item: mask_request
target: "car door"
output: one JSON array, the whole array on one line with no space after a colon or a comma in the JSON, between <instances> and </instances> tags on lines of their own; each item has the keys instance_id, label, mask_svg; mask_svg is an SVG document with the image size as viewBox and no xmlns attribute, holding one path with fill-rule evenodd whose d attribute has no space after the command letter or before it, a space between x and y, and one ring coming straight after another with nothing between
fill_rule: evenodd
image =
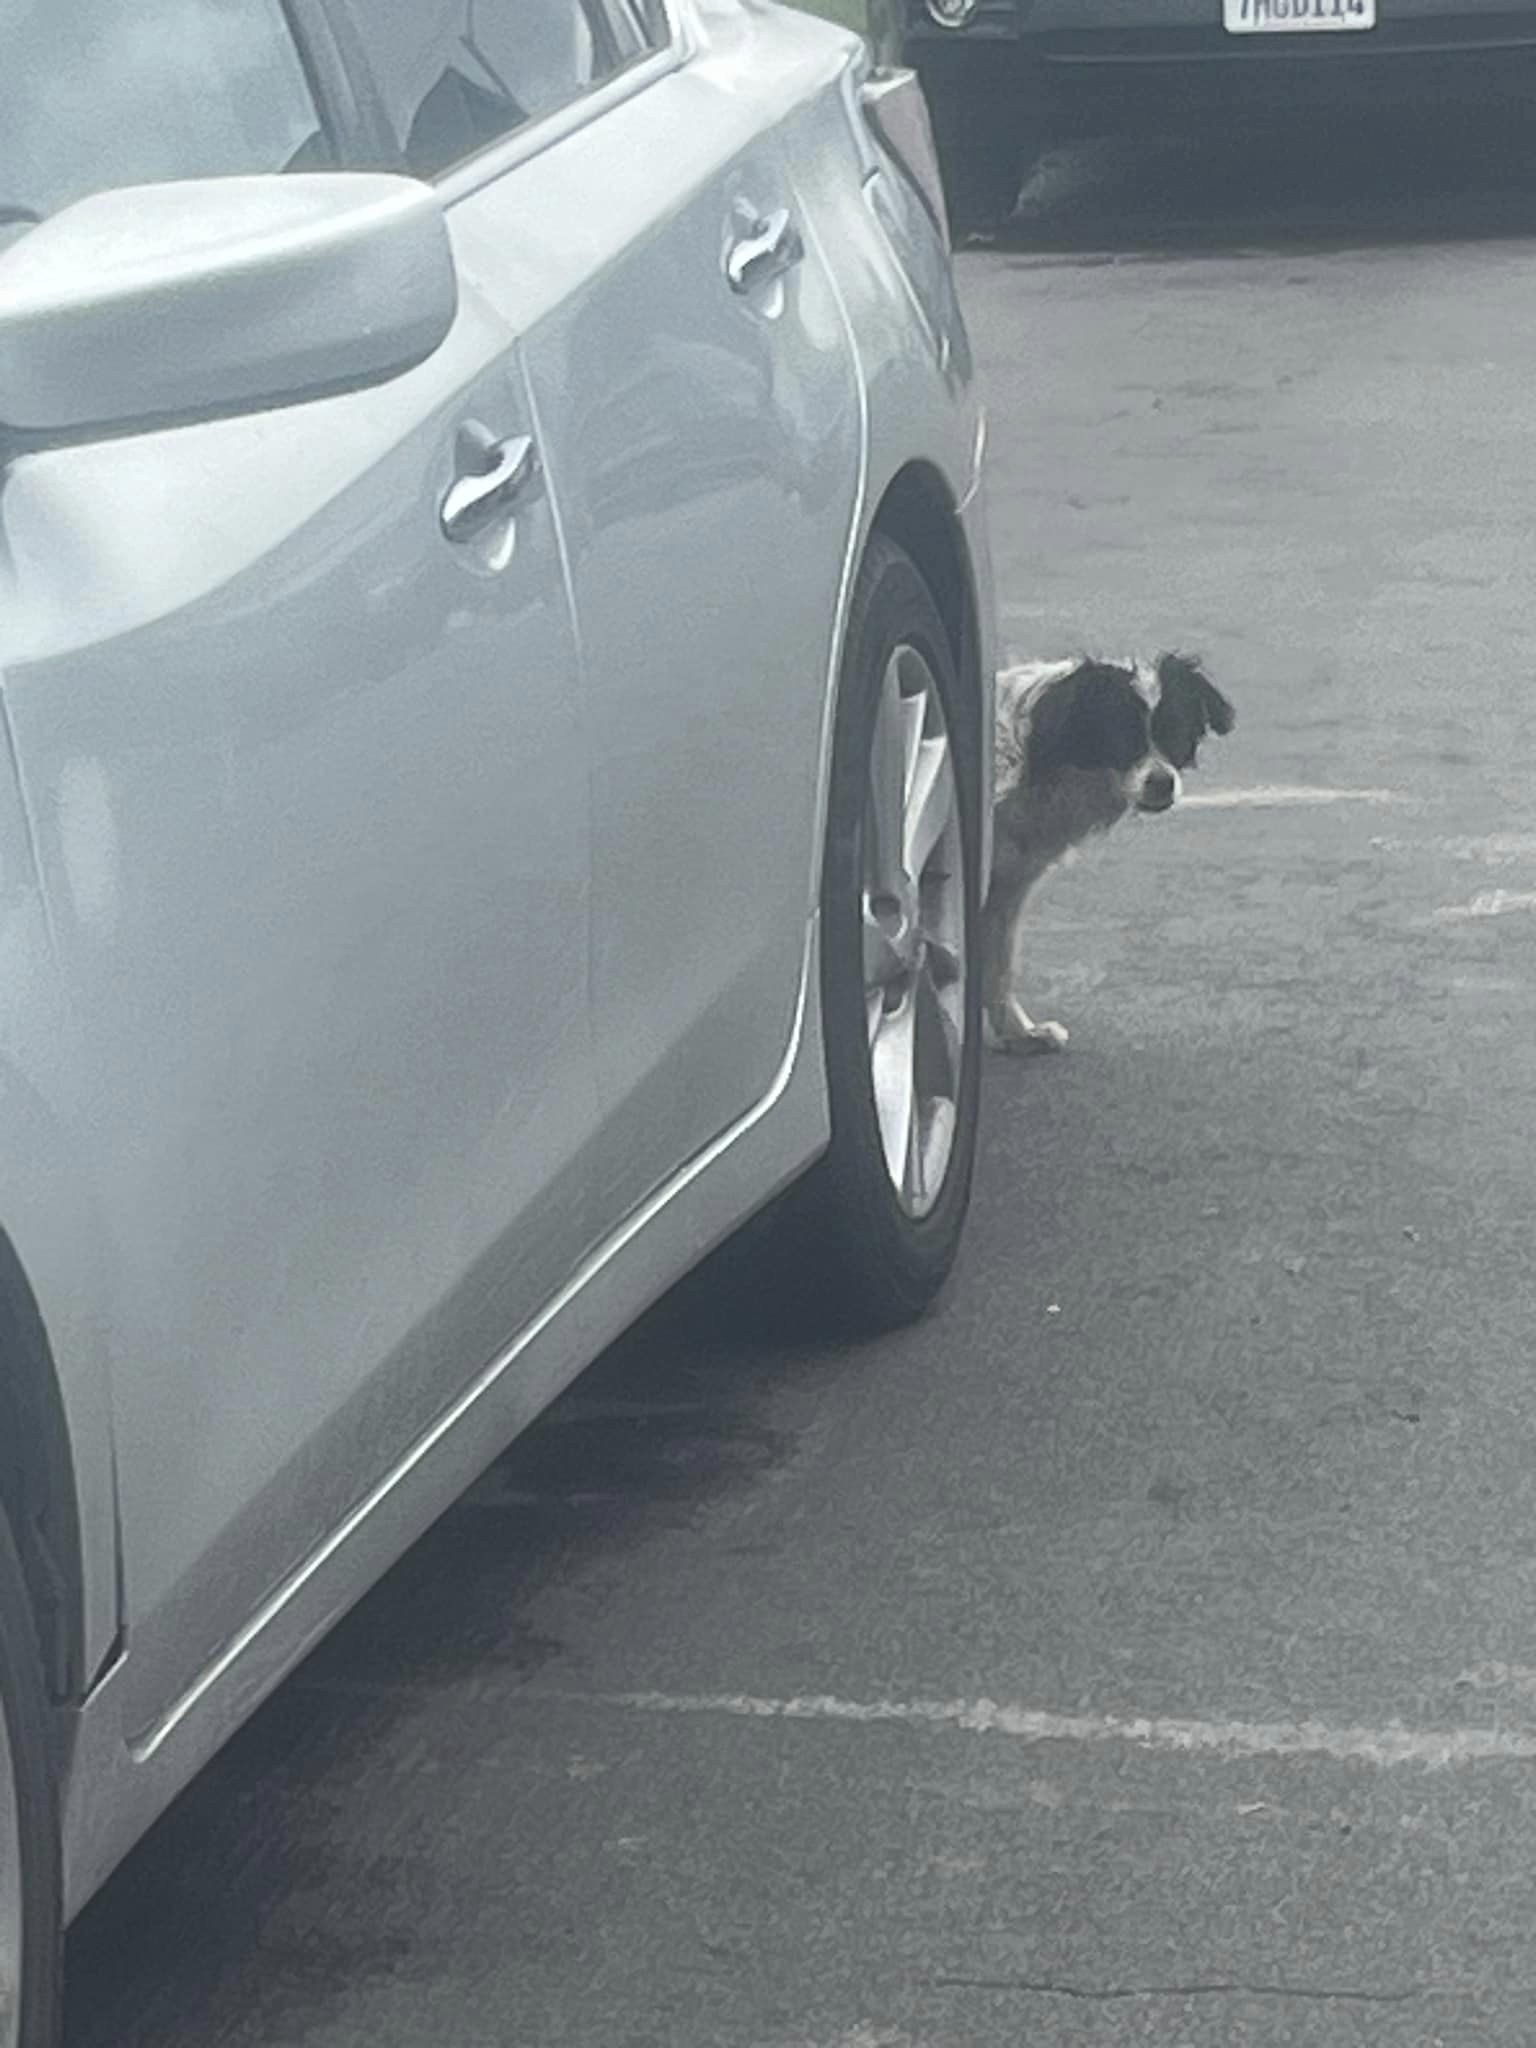
<instances>
[{"instance_id":1,"label":"car door","mask_svg":"<svg viewBox=\"0 0 1536 2048\"><path fill-rule=\"evenodd\" d=\"M662 6L619 0L444 0L461 8L464 43L502 87L541 115L523 161L487 191L485 287L521 338L581 636L593 812L592 1016L603 1123L594 1169L599 1222L615 1225L769 1091L792 1039L812 888L818 749L859 475L860 413L854 362L835 292L804 224L777 125L803 94L825 87L766 16L716 7L685 46ZM842 62L829 41L822 66Z\"/></svg>"},{"instance_id":2,"label":"car door","mask_svg":"<svg viewBox=\"0 0 1536 2048\"><path fill-rule=\"evenodd\" d=\"M377 390L17 460L4 484L0 668L73 1024L50 1063L104 1215L129 1658L128 1731L145 1754L283 1598L282 1587L571 1271L591 1236L584 1160L597 1120L587 1007L589 848L585 740L564 575L513 337L465 259L457 324L432 359ZM104 184L326 161L327 117L279 0L140 0L127 12L55 0L22 16L25 146L0 133L0 160L30 216ZM482 201L469 195L448 210L456 253L476 243Z\"/></svg>"}]
</instances>

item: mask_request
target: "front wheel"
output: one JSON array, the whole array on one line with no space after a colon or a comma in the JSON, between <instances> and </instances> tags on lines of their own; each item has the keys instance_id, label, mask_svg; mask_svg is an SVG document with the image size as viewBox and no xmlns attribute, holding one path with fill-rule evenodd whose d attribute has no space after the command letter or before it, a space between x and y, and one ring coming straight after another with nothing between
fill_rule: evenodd
<instances>
[{"instance_id":1,"label":"front wheel","mask_svg":"<svg viewBox=\"0 0 1536 2048\"><path fill-rule=\"evenodd\" d=\"M0 1510L0 2048L55 2048L59 2027L59 1980L61 1947L59 1843L52 1772L49 1718L30 1603L9 1526Z\"/></svg>"},{"instance_id":2,"label":"front wheel","mask_svg":"<svg viewBox=\"0 0 1536 2048\"><path fill-rule=\"evenodd\" d=\"M805 1284L841 1324L879 1330L913 1320L930 1305L953 1267L968 1207L977 1135L979 1085L978 858L978 758L976 709L966 698L944 623L917 567L902 549L878 534L871 543L853 595L837 716L821 903L823 1033L832 1129L830 1149L790 1200Z\"/></svg>"}]
</instances>

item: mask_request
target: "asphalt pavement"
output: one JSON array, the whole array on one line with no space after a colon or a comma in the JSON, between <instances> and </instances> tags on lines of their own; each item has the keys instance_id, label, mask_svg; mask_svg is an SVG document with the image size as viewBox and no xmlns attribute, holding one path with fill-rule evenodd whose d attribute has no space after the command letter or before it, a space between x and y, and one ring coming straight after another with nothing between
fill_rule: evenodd
<instances>
[{"instance_id":1,"label":"asphalt pavement","mask_svg":"<svg viewBox=\"0 0 1536 2048\"><path fill-rule=\"evenodd\" d=\"M1536 2043L1536 715L1536 151L1512 133L1463 132L1085 147L1048 163L1010 233L960 263L993 412L996 563L1009 654L1197 648L1240 711L1172 815L1128 824L1041 895L1029 1007L1071 1026L1065 1056L988 1065L978 1199L961 1272L941 1311L920 1329L860 1350L805 1350L762 1326L737 1253L690 1283L578 1383L263 1711L89 1909L71 1945L71 2048L1003 2048L1144 2042L1194 2048Z\"/></svg>"}]
</instances>

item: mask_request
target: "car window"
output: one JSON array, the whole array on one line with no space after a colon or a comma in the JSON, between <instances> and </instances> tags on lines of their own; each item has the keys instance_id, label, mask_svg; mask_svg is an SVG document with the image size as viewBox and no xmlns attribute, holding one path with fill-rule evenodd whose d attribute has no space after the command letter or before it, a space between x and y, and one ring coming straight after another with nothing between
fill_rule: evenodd
<instances>
[{"instance_id":1,"label":"car window","mask_svg":"<svg viewBox=\"0 0 1536 2048\"><path fill-rule=\"evenodd\" d=\"M643 54L651 40L630 8L600 0L411 0L346 0L407 167L422 178L440 174L521 126L565 106Z\"/></svg>"},{"instance_id":2,"label":"car window","mask_svg":"<svg viewBox=\"0 0 1536 2048\"><path fill-rule=\"evenodd\" d=\"M92 192L118 186L224 174L245 174L326 165L331 159L321 120L281 0L19 0L0 0L0 247L27 225Z\"/></svg>"}]
</instances>

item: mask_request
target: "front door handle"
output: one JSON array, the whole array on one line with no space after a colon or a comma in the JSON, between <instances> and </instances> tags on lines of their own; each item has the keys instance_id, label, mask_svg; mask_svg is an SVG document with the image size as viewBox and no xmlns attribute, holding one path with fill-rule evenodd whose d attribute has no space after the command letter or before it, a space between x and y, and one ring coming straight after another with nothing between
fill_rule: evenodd
<instances>
[{"instance_id":1,"label":"front door handle","mask_svg":"<svg viewBox=\"0 0 1536 2048\"><path fill-rule=\"evenodd\" d=\"M476 421L468 421L458 431L455 448L455 477L440 504L440 529L449 541L460 545L472 540L509 513L540 472L534 439L522 435L499 439Z\"/></svg>"},{"instance_id":2,"label":"front door handle","mask_svg":"<svg viewBox=\"0 0 1536 2048\"><path fill-rule=\"evenodd\" d=\"M746 233L732 244L726 258L726 274L732 290L741 295L748 295L783 275L803 259L804 247L802 238L788 210L781 208L755 220Z\"/></svg>"}]
</instances>

